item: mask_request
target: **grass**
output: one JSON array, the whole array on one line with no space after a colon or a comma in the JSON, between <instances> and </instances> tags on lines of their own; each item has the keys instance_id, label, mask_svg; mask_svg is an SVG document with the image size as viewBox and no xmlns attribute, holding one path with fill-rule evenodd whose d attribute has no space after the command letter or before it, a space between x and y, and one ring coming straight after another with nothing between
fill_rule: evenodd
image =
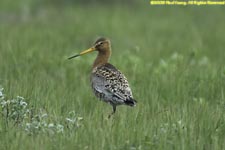
<instances>
[{"instance_id":1,"label":"grass","mask_svg":"<svg viewBox=\"0 0 225 150\"><path fill-rule=\"evenodd\" d=\"M49 134L42 132L32 135L27 134L21 127L6 124L4 117L0 117L0 149L38 149L133 149L175 149L180 150L199 149L225 149L225 101L224 97L225 89L225 69L224 64L225 30L224 11L223 7L168 7L157 7L149 6L148 3L139 5L122 5L114 4L110 6L101 4L85 5L79 5L75 4L59 6L47 5L43 2L38 5L28 2L26 6L18 4L2 3L6 5L0 13L0 84L4 89L5 99L12 99L19 95L25 98L26 102L36 110L44 109L59 122L65 120L69 112L75 111L77 115L83 117L80 127L73 130L66 130L62 133ZM132 88L134 97L138 100L137 106L133 108L123 106L119 107L114 117L108 121L107 117L112 108L107 104L101 102L94 96L90 87L89 78L92 63L96 54L92 54L70 61L66 60L67 57L91 46L98 36L105 36L111 39L113 51L111 62L126 75Z\"/></svg>"}]
</instances>

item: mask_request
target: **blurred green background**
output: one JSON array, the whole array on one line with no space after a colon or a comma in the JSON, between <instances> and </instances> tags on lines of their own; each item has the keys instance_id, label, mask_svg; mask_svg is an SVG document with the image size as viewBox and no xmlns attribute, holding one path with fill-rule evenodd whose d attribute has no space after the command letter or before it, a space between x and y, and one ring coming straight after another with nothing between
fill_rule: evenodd
<instances>
[{"instance_id":1,"label":"blurred green background","mask_svg":"<svg viewBox=\"0 0 225 150\"><path fill-rule=\"evenodd\" d=\"M19 127L12 124L7 126L4 117L0 117L0 149L97 149L174 149L225 149L224 139L225 125L224 100L225 84L225 54L224 50L225 44L225 33L224 6L151 6L147 0L115 0L111 1L83 0L78 1L66 0L0 0L0 85L4 88L4 92L7 99L11 99L19 95L25 98L29 105L37 109L44 109L60 121L64 121L69 112L74 111L83 118L82 126L75 130L70 131L66 129L64 133L50 135L41 132L33 135L29 135ZM106 119L111 110L111 106L101 102L95 97L90 87L89 78L92 63L97 55L94 53L69 61L65 58L92 46L93 42L100 36L108 37L112 44L112 56L110 62L123 72L129 80L134 96L138 103L135 108L121 106L111 120Z\"/></svg>"}]
</instances>

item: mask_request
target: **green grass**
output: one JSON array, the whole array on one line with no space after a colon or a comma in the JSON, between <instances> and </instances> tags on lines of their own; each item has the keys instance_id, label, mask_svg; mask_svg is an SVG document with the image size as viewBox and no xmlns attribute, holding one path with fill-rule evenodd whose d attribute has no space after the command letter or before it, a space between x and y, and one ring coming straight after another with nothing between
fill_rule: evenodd
<instances>
[{"instance_id":1,"label":"green grass","mask_svg":"<svg viewBox=\"0 0 225 150\"><path fill-rule=\"evenodd\" d=\"M51 135L41 132L34 135L29 135L19 127L6 125L4 118L0 116L0 150L21 149L32 149L36 150L45 149L122 149L145 149L210 150L225 149L225 100L224 96L225 90L225 55L224 51L225 43L225 32L224 7L156 7L145 4L128 6L116 4L110 5L96 4L84 6L76 4L56 6L42 4L34 5L29 1L26 6L14 4L10 8L10 3L5 3L4 8L0 13L0 84L3 88L7 98L12 99L18 95L24 97L27 102L36 109L45 109L48 113L62 120L72 111L83 118L82 125L77 129ZM95 58L96 54L94 53L69 61L65 59L71 55L90 47L98 36L105 36L111 39L113 52L110 62L123 72L129 80L134 96L138 103L134 108L123 106L118 107L117 112L114 117L108 120L107 116L112 110L111 106L98 100L94 95L90 87L89 78L92 63Z\"/></svg>"}]
</instances>

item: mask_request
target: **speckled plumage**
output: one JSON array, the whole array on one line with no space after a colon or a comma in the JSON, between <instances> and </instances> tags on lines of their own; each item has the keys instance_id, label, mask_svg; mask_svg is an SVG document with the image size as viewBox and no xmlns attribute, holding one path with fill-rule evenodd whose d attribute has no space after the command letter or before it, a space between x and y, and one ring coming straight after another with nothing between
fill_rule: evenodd
<instances>
[{"instance_id":1,"label":"speckled plumage","mask_svg":"<svg viewBox=\"0 0 225 150\"><path fill-rule=\"evenodd\" d=\"M93 69L91 75L91 82L93 90L96 96L102 100L106 102L108 102L112 105L118 105L125 104L133 106L134 105L133 99L132 92L130 88L127 80L125 76L118 70L112 65L108 63L105 64L94 68Z\"/></svg>"},{"instance_id":2,"label":"speckled plumage","mask_svg":"<svg viewBox=\"0 0 225 150\"><path fill-rule=\"evenodd\" d=\"M116 107L117 105L121 105L123 104L131 106L135 106L136 102L137 101L133 99L132 92L130 88L127 80L125 76L118 70L112 65L108 63L111 53L111 45L109 40L105 38L99 38L94 44L94 46L78 54L68 58L71 59L75 57L80 56L93 51L98 51L98 55L93 64L91 76L91 83L94 94L103 101L108 103L112 105L113 109L112 115L116 112ZM111 115L110 113L109 118Z\"/></svg>"}]
</instances>

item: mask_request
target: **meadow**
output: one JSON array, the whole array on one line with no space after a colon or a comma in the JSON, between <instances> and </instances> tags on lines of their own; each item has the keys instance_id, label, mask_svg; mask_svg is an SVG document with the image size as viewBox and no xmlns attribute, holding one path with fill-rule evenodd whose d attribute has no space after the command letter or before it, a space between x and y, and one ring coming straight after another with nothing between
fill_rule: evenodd
<instances>
[{"instance_id":1,"label":"meadow","mask_svg":"<svg viewBox=\"0 0 225 150\"><path fill-rule=\"evenodd\" d=\"M85 3L71 2L55 4L51 1L34 1L28 0L11 2L4 0L0 2L0 106L0 150L20 150L31 149L35 150L54 149L66 150L70 149L111 150L147 150L151 149L164 150L220 150L225 149L225 55L225 33L224 6L205 6L199 7L195 6L181 7L150 6L146 1L134 3ZM134 97L138 102L136 107L119 106L115 115L111 119L106 118L112 110L111 106L98 100L92 92L89 80L92 63L96 56L96 52L71 60L67 60L68 57L90 47L97 38L102 36L111 39L112 47L112 55L110 62L125 74L131 86Z\"/></svg>"}]
</instances>

